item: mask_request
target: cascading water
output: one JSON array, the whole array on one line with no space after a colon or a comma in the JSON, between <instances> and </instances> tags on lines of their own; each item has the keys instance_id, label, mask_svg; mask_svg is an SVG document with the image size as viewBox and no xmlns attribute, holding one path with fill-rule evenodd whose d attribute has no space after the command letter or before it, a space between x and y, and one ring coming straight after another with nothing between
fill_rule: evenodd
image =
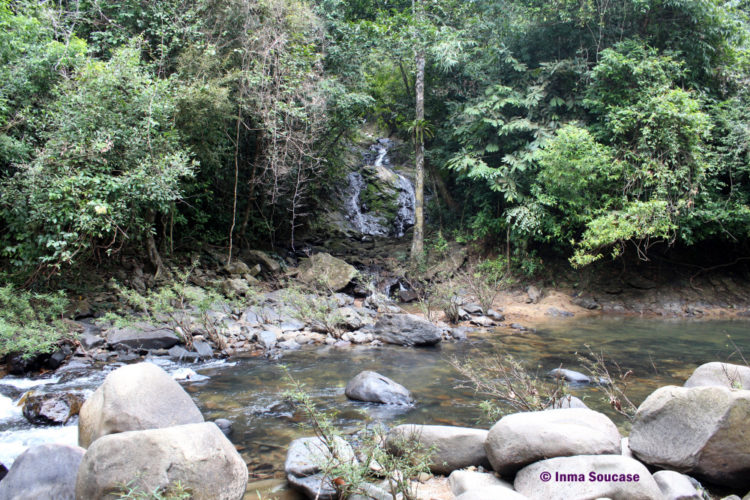
<instances>
[{"instance_id":1,"label":"cascading water","mask_svg":"<svg viewBox=\"0 0 750 500\"><path fill-rule=\"evenodd\" d=\"M398 207L394 218L390 220L384 214L369 206L362 196L363 191L367 189L368 181L361 171L351 172L348 176L348 182L346 210L348 219L357 231L364 235L379 236L391 236L402 237L407 229L415 223L415 207L416 199L413 185L410 180L390 168L390 160L388 152L393 143L390 139L384 138L379 140L370 147L370 151L364 155L364 164L363 169L384 169L393 180L390 190L393 192L394 202Z\"/></svg>"}]
</instances>

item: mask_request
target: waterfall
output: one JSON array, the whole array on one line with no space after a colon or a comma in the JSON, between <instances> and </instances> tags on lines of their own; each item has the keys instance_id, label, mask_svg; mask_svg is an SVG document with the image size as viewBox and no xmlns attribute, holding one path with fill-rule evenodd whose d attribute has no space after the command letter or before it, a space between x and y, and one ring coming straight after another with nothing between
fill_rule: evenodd
<instances>
[{"instance_id":1,"label":"waterfall","mask_svg":"<svg viewBox=\"0 0 750 500\"><path fill-rule=\"evenodd\" d=\"M348 186L346 190L346 206L347 218L355 229L363 235L380 236L391 236L402 237L407 229L415 223L415 205L416 201L414 187L409 179L391 169L388 153L394 142L386 138L381 138L371 146L364 156L362 169L348 174ZM362 192L367 188L368 180L362 173L368 169L385 169L393 180L389 189L393 194L393 200L398 208L395 218L389 221L384 214L370 208L362 198Z\"/></svg>"}]
</instances>

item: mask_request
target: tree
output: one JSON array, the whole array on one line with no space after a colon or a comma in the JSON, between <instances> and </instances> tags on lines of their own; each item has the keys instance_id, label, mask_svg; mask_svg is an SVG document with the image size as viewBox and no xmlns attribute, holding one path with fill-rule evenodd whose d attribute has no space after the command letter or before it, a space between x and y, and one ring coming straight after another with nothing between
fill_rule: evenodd
<instances>
[{"instance_id":1,"label":"tree","mask_svg":"<svg viewBox=\"0 0 750 500\"><path fill-rule=\"evenodd\" d=\"M424 44L420 36L416 36L415 61L416 76L415 89L415 120L414 124L415 158L415 222L411 252L411 259L417 259L424 253L424 131L425 127L424 120L424 93L425 57ZM422 0L413 0L412 5L418 33L422 32L420 24L424 16L424 11Z\"/></svg>"}]
</instances>

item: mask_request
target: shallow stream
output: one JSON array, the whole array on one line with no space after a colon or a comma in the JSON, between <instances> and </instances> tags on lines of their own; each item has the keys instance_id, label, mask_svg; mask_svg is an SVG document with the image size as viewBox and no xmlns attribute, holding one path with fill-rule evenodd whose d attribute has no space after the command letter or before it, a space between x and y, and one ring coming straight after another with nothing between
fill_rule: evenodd
<instances>
[{"instance_id":1,"label":"shallow stream","mask_svg":"<svg viewBox=\"0 0 750 500\"><path fill-rule=\"evenodd\" d=\"M367 417L393 425L405 422L431 424L488 426L476 405L481 399L469 390L456 388L460 378L448 361L510 353L539 374L560 366L581 371L575 352L586 352L586 345L618 363L624 371L633 370L628 394L636 405L658 387L670 384L681 385L695 367L710 360L742 363L727 335L750 358L750 322L721 320L699 321L601 317L562 319L536 324L535 331L520 332L504 328L484 335L473 334L470 341L444 344L435 348L372 347L364 346L340 348L318 347L286 353L279 362L260 357L237 359L189 366L207 379L196 382L182 382L208 420L227 418L234 422L232 439L249 465L252 491L256 489L266 492L279 487L287 445L293 438L311 434L302 417L286 404L282 393L289 387L280 365L284 365L323 410L337 410L337 424L354 433ZM51 378L34 381L9 377L0 380L0 462L9 464L26 446L55 441L73 443L77 440L75 424L60 428L42 428L29 426L13 403L28 389L47 392L72 389L93 390L112 367L86 369L84 376L74 371L57 373ZM387 376L411 390L418 403L410 408L387 407L348 401L343 393L346 382L360 371L370 369ZM591 407L609 414L626 435L628 423L611 410L600 389L594 386L572 386L571 392L580 397ZM169 362L159 362L167 371L174 372L186 367ZM288 492L282 498L295 498ZM257 498L254 493L246 498Z\"/></svg>"}]
</instances>

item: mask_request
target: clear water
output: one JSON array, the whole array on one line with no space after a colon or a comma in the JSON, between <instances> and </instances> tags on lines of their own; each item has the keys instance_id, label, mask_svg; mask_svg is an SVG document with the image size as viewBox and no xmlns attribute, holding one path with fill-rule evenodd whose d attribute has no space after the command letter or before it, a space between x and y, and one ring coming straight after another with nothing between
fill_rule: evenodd
<instances>
[{"instance_id":1,"label":"clear water","mask_svg":"<svg viewBox=\"0 0 750 500\"><path fill-rule=\"evenodd\" d=\"M372 347L366 346L344 348L318 347L287 353L279 362L257 357L190 367L208 379L182 383L208 419L227 418L235 422L232 439L249 465L251 481L263 481L250 486L267 492L280 484L269 479L281 479L287 446L293 438L311 434L303 416L287 405L282 393L289 388L280 365L285 365L294 378L302 384L322 410L337 410L336 422L353 433L369 418L393 425L405 422L431 424L488 426L475 404L481 399L468 390L455 388L460 378L447 361L451 358L464 359L510 353L539 373L561 366L582 371L575 356L589 345L594 351L603 351L608 359L616 360L624 370L633 370L629 394L636 405L656 388L669 384L681 385L696 366L709 361L740 361L726 335L750 358L750 321L707 321L661 320L618 317L557 319L535 325L536 331L523 333L502 329L459 343L447 343L435 348ZM361 370L373 370L392 378L412 391L418 403L410 408L387 407L348 401L343 393L346 382ZM17 442L35 432L8 403L24 391L11 385L0 385L0 425L0 449L11 446L17 451ZM584 399L589 406L607 413L627 434L628 424L612 410L596 387L574 386L571 392ZM94 388L101 382L107 371L98 371L79 379L82 388ZM63 380L36 386L36 390L53 391L63 386L67 389L75 388L76 382ZM172 373L185 366L167 362L164 367ZM71 437L71 430L58 428L62 439ZM283 498L294 498L286 491Z\"/></svg>"}]
</instances>

